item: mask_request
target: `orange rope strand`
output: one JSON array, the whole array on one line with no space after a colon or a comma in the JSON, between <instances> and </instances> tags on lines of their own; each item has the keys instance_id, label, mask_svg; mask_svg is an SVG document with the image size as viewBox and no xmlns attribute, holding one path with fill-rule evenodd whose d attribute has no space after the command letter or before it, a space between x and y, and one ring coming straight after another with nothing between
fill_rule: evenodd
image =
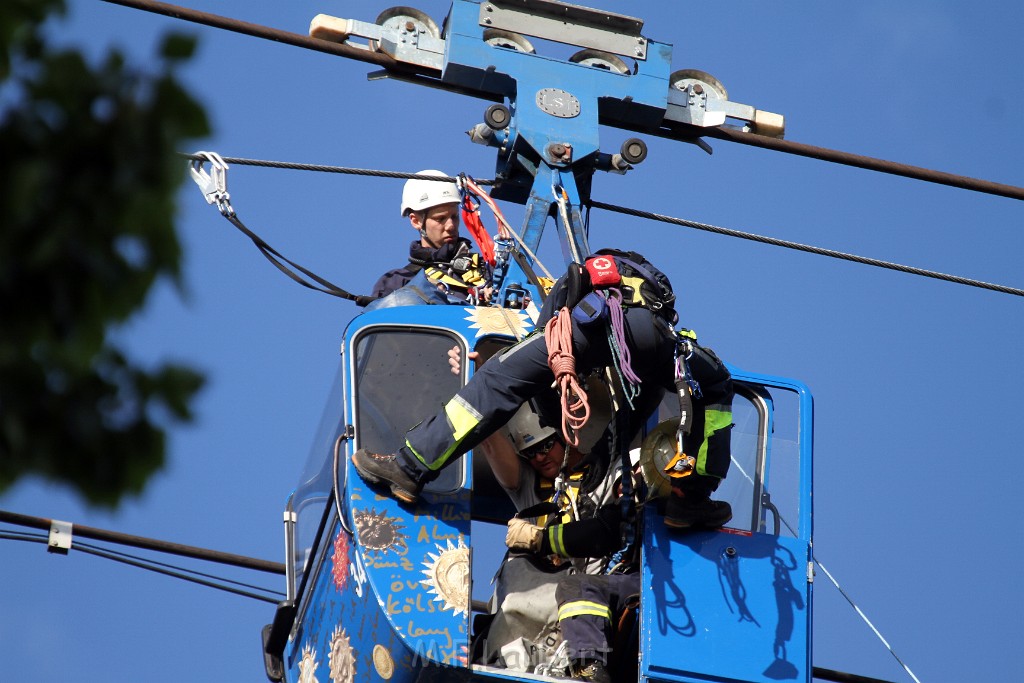
<instances>
[{"instance_id":1,"label":"orange rope strand","mask_svg":"<svg viewBox=\"0 0 1024 683\"><path fill-rule=\"evenodd\" d=\"M548 351L548 363L554 375L561 399L562 419L562 433L568 445L577 446L579 442L579 432L589 419L590 411L587 394L580 385L575 370L575 361L572 348L572 329L569 308L562 308L556 316L549 320L545 328L545 339Z\"/></svg>"}]
</instances>

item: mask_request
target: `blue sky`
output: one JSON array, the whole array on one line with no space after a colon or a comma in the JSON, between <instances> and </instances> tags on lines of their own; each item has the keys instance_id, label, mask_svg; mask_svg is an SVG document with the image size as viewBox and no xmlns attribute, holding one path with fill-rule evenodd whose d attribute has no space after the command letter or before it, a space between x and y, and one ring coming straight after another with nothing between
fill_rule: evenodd
<instances>
[{"instance_id":1,"label":"blue sky","mask_svg":"<svg viewBox=\"0 0 1024 683\"><path fill-rule=\"evenodd\" d=\"M1024 604L1020 487L1024 470L1017 434L1024 301L1015 297L594 211L591 245L624 246L646 253L669 273L680 295L682 322L737 367L804 380L815 395L815 553L924 683L1004 679L1020 665L1014 648ZM298 287L279 273L189 185L181 190L178 218L186 256L184 297L165 284L156 289L145 312L116 334L140 362L187 361L209 374L193 425L171 431L169 463L142 495L115 512L88 509L74 494L41 481L25 481L0 498L2 509L275 560L283 559L281 512L308 453L336 364L342 332L355 310L350 304ZM725 84L733 100L785 115L790 140L1024 186L1024 64L1019 49L1024 7L1007 1L810 2L706 4L590 1L594 5L644 18L646 36L675 45L673 67L709 71ZM395 82L366 82L367 65L90 0L70 0L70 21L53 25L53 34L96 55L117 44L140 68L152 63L157 36L170 28L197 34L202 43L186 79L208 108L215 133L195 146L230 156L406 171L436 168L490 178L495 152L470 143L463 132L481 120L485 102ZM600 200L1020 288L1024 205L1015 201L714 141L712 157L691 146L648 137L650 157L627 176L596 176L593 195ZM68 557L50 556L38 544L2 543L0 646L6 681L264 681L258 630L272 618L272 606L72 552ZM401 264L412 233L399 216L401 181L239 167L228 172L232 201L242 220L286 255L351 291L366 291L381 272ZM815 590L814 665L897 681L911 680L820 572ZM371 21L390 4L193 0L188 7L299 33L321 12ZM602 129L602 148L614 152L628 133ZM448 2L416 3L440 23ZM283 579L249 574L252 582L281 588ZM523 213L513 205L506 212L515 225Z\"/></svg>"}]
</instances>

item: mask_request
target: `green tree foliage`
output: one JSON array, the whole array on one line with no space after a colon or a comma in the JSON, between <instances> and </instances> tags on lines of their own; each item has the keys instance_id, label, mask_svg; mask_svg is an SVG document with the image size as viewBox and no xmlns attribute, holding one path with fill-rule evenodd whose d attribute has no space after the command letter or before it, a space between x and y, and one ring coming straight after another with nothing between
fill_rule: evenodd
<instances>
[{"instance_id":1,"label":"green tree foliage","mask_svg":"<svg viewBox=\"0 0 1024 683\"><path fill-rule=\"evenodd\" d=\"M205 111L178 82L174 71L193 54L194 39L176 35L166 36L150 72L134 69L116 49L92 65L78 51L52 48L42 27L47 19L64 13L64 0L3 0L0 4L0 493L24 475L33 474L74 486L91 504L114 506L127 494L137 494L165 459L164 423L191 420L190 403L204 381L200 374L185 366L170 364L143 369L111 340L111 332L141 309L154 282L165 276L180 287L181 251L174 225L176 193L187 165L176 153L184 141L208 134Z\"/></svg>"}]
</instances>

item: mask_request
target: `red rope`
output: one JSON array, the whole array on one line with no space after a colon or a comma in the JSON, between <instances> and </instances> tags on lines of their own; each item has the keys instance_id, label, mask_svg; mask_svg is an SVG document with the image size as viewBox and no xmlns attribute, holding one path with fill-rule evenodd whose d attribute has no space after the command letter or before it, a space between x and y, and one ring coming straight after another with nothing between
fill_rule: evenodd
<instances>
[{"instance_id":1,"label":"red rope","mask_svg":"<svg viewBox=\"0 0 1024 683\"><path fill-rule=\"evenodd\" d=\"M467 192L460 203L462 221L478 246L482 259L492 266L495 264L494 243L484 227L480 218L480 205L478 199L474 205L471 193Z\"/></svg>"},{"instance_id":2,"label":"red rope","mask_svg":"<svg viewBox=\"0 0 1024 683\"><path fill-rule=\"evenodd\" d=\"M501 210L490 196L473 181L470 177L466 176L465 186L481 200L489 206L496 220L499 239L510 239L512 235L507 222Z\"/></svg>"},{"instance_id":3,"label":"red rope","mask_svg":"<svg viewBox=\"0 0 1024 683\"><path fill-rule=\"evenodd\" d=\"M545 328L545 339L548 351L548 363L554 375L561 399L562 419L562 433L568 445L577 446L579 442L579 432L589 419L590 411L587 394L580 385L575 370L575 361L572 348L572 329L569 308L562 308L556 316L549 320Z\"/></svg>"}]
</instances>

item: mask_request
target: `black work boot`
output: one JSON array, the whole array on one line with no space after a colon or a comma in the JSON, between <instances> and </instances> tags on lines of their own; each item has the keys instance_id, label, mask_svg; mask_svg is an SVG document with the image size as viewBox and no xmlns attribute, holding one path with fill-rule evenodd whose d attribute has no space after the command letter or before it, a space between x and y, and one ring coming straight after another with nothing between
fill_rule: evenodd
<instances>
[{"instance_id":1,"label":"black work boot","mask_svg":"<svg viewBox=\"0 0 1024 683\"><path fill-rule=\"evenodd\" d=\"M584 660L572 665L572 675L574 680L588 681L592 683L612 683L612 677L604 663L599 660Z\"/></svg>"},{"instance_id":2,"label":"black work boot","mask_svg":"<svg viewBox=\"0 0 1024 683\"><path fill-rule=\"evenodd\" d=\"M357 471L368 483L376 485L386 484L395 498L409 504L415 503L423 485L415 481L402 469L398 463L396 454L379 454L370 452L364 449L358 449L352 456L352 461Z\"/></svg>"},{"instance_id":3,"label":"black work boot","mask_svg":"<svg viewBox=\"0 0 1024 683\"><path fill-rule=\"evenodd\" d=\"M702 482L698 484L673 486L666 505L665 524L669 529L678 530L719 528L732 519L731 505L725 501L715 501L710 499L710 491L717 487L717 482L712 486Z\"/></svg>"}]
</instances>

